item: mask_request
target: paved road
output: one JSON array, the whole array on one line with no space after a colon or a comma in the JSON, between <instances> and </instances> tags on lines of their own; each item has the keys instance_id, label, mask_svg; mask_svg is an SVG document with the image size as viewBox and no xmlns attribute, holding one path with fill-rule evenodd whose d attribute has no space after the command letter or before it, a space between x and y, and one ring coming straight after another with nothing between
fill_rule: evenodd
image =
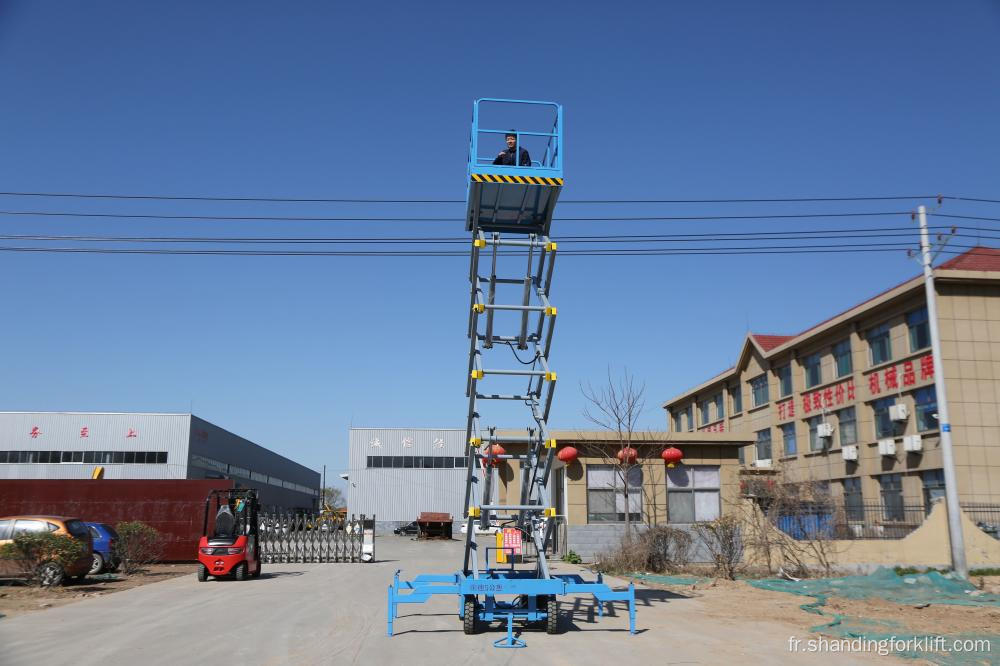
<instances>
[{"instance_id":1,"label":"paved road","mask_svg":"<svg viewBox=\"0 0 1000 666\"><path fill-rule=\"evenodd\" d=\"M755 665L784 663L835 664L853 663L841 655L791 655L786 651L791 630L787 626L739 620L709 620L701 598L677 598L663 591L638 588L637 635L627 634L628 620L622 606L596 619L590 600L565 601L560 609L573 612L563 623L567 632L553 637L533 630L523 633L528 649L498 650L491 643L503 635L498 631L471 636L464 636L453 597L441 597L423 605L401 606L393 638L385 636L386 589L396 568L407 574L454 571L461 555L461 543L419 542L388 536L377 541L377 564L275 565L266 567L261 580L199 583L190 575L23 616L0 620L0 663L4 666L36 665L201 664L400 664L541 662L551 664L609 664L624 657L634 664L712 664L753 661ZM559 563L556 572L577 572L577 567Z\"/></svg>"}]
</instances>

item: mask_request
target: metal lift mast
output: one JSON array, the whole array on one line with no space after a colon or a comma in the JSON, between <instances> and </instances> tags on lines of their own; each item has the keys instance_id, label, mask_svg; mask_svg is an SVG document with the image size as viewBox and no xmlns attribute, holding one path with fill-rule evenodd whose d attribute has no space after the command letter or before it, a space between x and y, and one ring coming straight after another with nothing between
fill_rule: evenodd
<instances>
[{"instance_id":1,"label":"metal lift mast","mask_svg":"<svg viewBox=\"0 0 1000 666\"><path fill-rule=\"evenodd\" d=\"M513 636L513 622L544 621L548 633L558 633L557 596L569 593L592 594L602 615L604 602L628 601L631 633L635 628L634 588L615 592L602 581L586 582L578 575L552 575L547 561L557 514L549 487L557 443L549 434L548 422L557 376L548 365L557 310L549 300L557 244L548 237L554 209L563 185L562 107L556 103L480 98L474 105L468 169L467 231L471 232L469 347L466 393L468 401L466 438L469 448L464 502L466 527L464 560L461 572L450 576L427 574L402 582L397 572L389 592L388 631L390 636L398 603L421 603L434 594L459 594L459 611L466 633L475 633L480 623L506 619L507 637L493 643L498 647L524 647L524 641ZM504 549L488 547L481 557L475 529L490 527L496 520L511 524L535 547L535 569L497 568L490 563L490 552ZM523 435L485 425L481 409L497 401L526 407L529 426ZM482 127L481 110L493 112L496 108L513 110L503 117L524 118L524 112L541 112L548 122L537 130ZM515 502L494 500L494 468L503 460L517 461L520 472L520 496ZM490 393L483 389L491 377L525 377L528 386L520 393ZM513 135L512 164L495 164L491 148ZM487 366L483 357L500 346L506 360L515 357L521 367ZM500 275L497 270L519 255L526 256L526 269L517 275ZM498 291L520 288L520 299L512 303L498 303ZM501 319L510 323L512 313L516 330L499 331ZM526 143L537 151L537 161L521 151ZM534 354L529 361L521 361L514 349ZM480 150L480 138L488 139L484 152ZM513 594L511 602L496 598ZM507 454L504 444L518 451Z\"/></svg>"}]
</instances>

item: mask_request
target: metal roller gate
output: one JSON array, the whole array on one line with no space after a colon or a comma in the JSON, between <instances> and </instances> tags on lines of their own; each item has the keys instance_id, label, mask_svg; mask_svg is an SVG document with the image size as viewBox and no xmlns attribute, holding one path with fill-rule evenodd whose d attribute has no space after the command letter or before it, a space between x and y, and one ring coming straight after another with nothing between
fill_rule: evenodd
<instances>
[{"instance_id":1,"label":"metal roller gate","mask_svg":"<svg viewBox=\"0 0 1000 666\"><path fill-rule=\"evenodd\" d=\"M337 518L321 514L302 514L260 513L260 534L261 558L264 563L316 563L369 562L374 561L374 516L367 517L363 514L359 517Z\"/></svg>"}]
</instances>

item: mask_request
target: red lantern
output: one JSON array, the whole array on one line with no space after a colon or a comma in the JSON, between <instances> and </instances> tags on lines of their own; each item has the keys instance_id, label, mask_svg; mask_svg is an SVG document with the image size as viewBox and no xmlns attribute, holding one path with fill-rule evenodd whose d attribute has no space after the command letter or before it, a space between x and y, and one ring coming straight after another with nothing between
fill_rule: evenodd
<instances>
[{"instance_id":1,"label":"red lantern","mask_svg":"<svg viewBox=\"0 0 1000 666\"><path fill-rule=\"evenodd\" d=\"M495 444L488 448L487 453L488 455L495 456L505 455L506 453L505 449L499 444ZM496 458L487 458L487 464L490 464L495 467L499 465L502 462Z\"/></svg>"},{"instance_id":2,"label":"red lantern","mask_svg":"<svg viewBox=\"0 0 1000 666\"><path fill-rule=\"evenodd\" d=\"M634 448L626 447L619 450L616 455L617 459L623 464L631 464L636 462L638 453Z\"/></svg>"},{"instance_id":3,"label":"red lantern","mask_svg":"<svg viewBox=\"0 0 1000 666\"><path fill-rule=\"evenodd\" d=\"M556 457L565 464L570 464L578 458L579 453L577 449L571 446L566 446L559 450Z\"/></svg>"},{"instance_id":4,"label":"red lantern","mask_svg":"<svg viewBox=\"0 0 1000 666\"><path fill-rule=\"evenodd\" d=\"M661 458L667 463L667 467L672 468L683 459L683 454L681 450L672 446L665 449L661 452Z\"/></svg>"}]
</instances>

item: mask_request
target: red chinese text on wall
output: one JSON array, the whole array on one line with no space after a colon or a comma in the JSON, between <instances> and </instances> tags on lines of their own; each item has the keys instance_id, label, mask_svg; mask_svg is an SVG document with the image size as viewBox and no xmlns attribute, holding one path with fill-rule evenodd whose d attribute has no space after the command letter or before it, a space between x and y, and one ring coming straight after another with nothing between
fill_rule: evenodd
<instances>
[{"instance_id":1,"label":"red chinese text on wall","mask_svg":"<svg viewBox=\"0 0 1000 666\"><path fill-rule=\"evenodd\" d=\"M715 423L702 427L697 430L700 432L724 432L724 421L719 422Z\"/></svg>"},{"instance_id":2,"label":"red chinese text on wall","mask_svg":"<svg viewBox=\"0 0 1000 666\"><path fill-rule=\"evenodd\" d=\"M846 401L854 401L856 394L853 379L830 387L802 395L802 411L807 414L845 404Z\"/></svg>"},{"instance_id":3,"label":"red chinese text on wall","mask_svg":"<svg viewBox=\"0 0 1000 666\"><path fill-rule=\"evenodd\" d=\"M873 372L868 377L869 391L872 396L887 392L895 391L915 385L917 381L917 371L921 381L934 378L934 363L932 355L926 355L915 360L909 360L898 366L893 366L880 371Z\"/></svg>"},{"instance_id":4,"label":"red chinese text on wall","mask_svg":"<svg viewBox=\"0 0 1000 666\"><path fill-rule=\"evenodd\" d=\"M778 415L778 419L782 420L795 418L795 403L794 399L790 399L777 405Z\"/></svg>"}]
</instances>

